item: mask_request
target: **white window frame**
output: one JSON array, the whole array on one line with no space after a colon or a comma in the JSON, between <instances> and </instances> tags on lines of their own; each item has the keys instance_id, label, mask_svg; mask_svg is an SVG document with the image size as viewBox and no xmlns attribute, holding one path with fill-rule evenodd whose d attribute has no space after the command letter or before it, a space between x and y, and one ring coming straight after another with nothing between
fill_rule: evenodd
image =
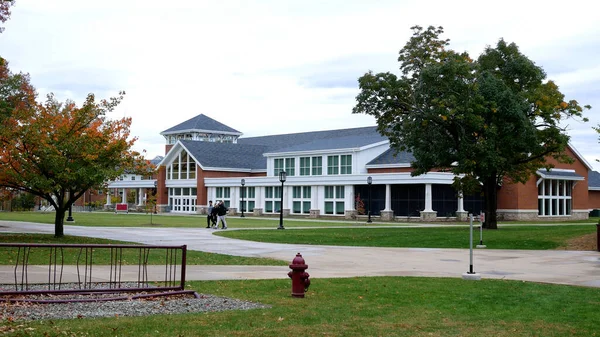
<instances>
[{"instance_id":1,"label":"white window frame","mask_svg":"<svg viewBox=\"0 0 600 337\"><path fill-rule=\"evenodd\" d=\"M263 213L271 213L275 214L279 213L278 211L281 207L277 207L281 202L281 196L282 186L266 186L264 192L264 198Z\"/></svg>"},{"instance_id":2,"label":"white window frame","mask_svg":"<svg viewBox=\"0 0 600 337\"><path fill-rule=\"evenodd\" d=\"M324 201L324 211L325 215L345 215L345 186L325 186ZM332 204L332 213L327 212L328 204ZM341 211L338 210L341 209Z\"/></svg>"},{"instance_id":3,"label":"white window frame","mask_svg":"<svg viewBox=\"0 0 600 337\"><path fill-rule=\"evenodd\" d=\"M197 207L197 188L193 187L173 187L168 189L169 197L169 204L171 208L171 212L178 213L196 213Z\"/></svg>"},{"instance_id":4,"label":"white window frame","mask_svg":"<svg viewBox=\"0 0 600 337\"><path fill-rule=\"evenodd\" d=\"M294 214L310 214L312 189L311 186L292 186L292 203L291 212ZM296 212L296 205L299 205L299 210L300 211Z\"/></svg>"},{"instance_id":5,"label":"white window frame","mask_svg":"<svg viewBox=\"0 0 600 337\"><path fill-rule=\"evenodd\" d=\"M572 195L574 184L574 180L552 179L541 179L541 181L538 185L538 216L550 217L563 216L571 216L572 214L573 200Z\"/></svg>"}]
</instances>

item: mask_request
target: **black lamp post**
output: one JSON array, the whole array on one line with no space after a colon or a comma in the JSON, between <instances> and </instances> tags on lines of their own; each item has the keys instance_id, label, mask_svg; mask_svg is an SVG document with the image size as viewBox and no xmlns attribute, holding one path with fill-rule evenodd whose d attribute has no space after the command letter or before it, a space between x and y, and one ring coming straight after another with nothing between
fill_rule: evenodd
<instances>
[{"instance_id":1,"label":"black lamp post","mask_svg":"<svg viewBox=\"0 0 600 337\"><path fill-rule=\"evenodd\" d=\"M283 225L283 194L284 183L286 180L286 173L285 171L281 171L279 174L279 179L282 185L281 188L281 193L280 212L280 220L279 227L276 229L285 229Z\"/></svg>"},{"instance_id":2,"label":"black lamp post","mask_svg":"<svg viewBox=\"0 0 600 337\"><path fill-rule=\"evenodd\" d=\"M242 203L241 212L241 216L242 218L245 217L244 214L245 205L244 201L245 187L244 189L245 183L245 179L241 179L241 187L242 185L241 191Z\"/></svg>"},{"instance_id":3,"label":"black lamp post","mask_svg":"<svg viewBox=\"0 0 600 337\"><path fill-rule=\"evenodd\" d=\"M372 223L371 216L371 194L372 178L370 175L367 179L367 183L369 187L369 191L368 210L368 218L367 223Z\"/></svg>"},{"instance_id":4,"label":"black lamp post","mask_svg":"<svg viewBox=\"0 0 600 337\"><path fill-rule=\"evenodd\" d=\"M74 222L74 220L72 216L72 203L69 207L68 216L66 221L69 222ZM71 193L69 190L69 198L70 200Z\"/></svg>"},{"instance_id":5,"label":"black lamp post","mask_svg":"<svg viewBox=\"0 0 600 337\"><path fill-rule=\"evenodd\" d=\"M152 206L154 209L150 211L151 217L151 225L153 225L153 222L152 217L153 213L156 214L156 201L153 197L152 202ZM154 188L152 192L153 196L157 195L156 194L157 185L157 181L155 179L154 184Z\"/></svg>"}]
</instances>

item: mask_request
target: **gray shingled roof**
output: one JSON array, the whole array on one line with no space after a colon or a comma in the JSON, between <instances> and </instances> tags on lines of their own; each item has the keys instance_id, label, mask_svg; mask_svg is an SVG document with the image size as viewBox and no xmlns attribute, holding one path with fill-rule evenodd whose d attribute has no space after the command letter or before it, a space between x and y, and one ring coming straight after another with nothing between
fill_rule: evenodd
<instances>
[{"instance_id":1,"label":"gray shingled roof","mask_svg":"<svg viewBox=\"0 0 600 337\"><path fill-rule=\"evenodd\" d=\"M377 131L376 127L364 127L360 128L344 129L336 130L318 131L299 133L276 135L256 137L238 138L238 144L246 144L263 145L268 147L270 152L284 152L280 150L287 150L293 147L297 149L293 151L303 151L302 144L312 144L320 142L324 143L328 141L333 145L336 139L347 137L363 138L372 140L375 139L372 143L387 140L387 138L381 136Z\"/></svg>"},{"instance_id":2,"label":"gray shingled roof","mask_svg":"<svg viewBox=\"0 0 600 337\"><path fill-rule=\"evenodd\" d=\"M414 156L411 153L403 151L398 153L394 155L396 151L390 148L366 164L369 165L379 165L402 164L409 164L415 160Z\"/></svg>"},{"instance_id":3,"label":"gray shingled roof","mask_svg":"<svg viewBox=\"0 0 600 337\"><path fill-rule=\"evenodd\" d=\"M310 132L257 137L239 138L237 144L227 143L193 141L189 140L181 142L199 162L204 167L235 168L243 169L266 170L267 160L262 154L267 153L305 151L359 147L387 140L378 133L375 126L359 128Z\"/></svg>"},{"instance_id":4,"label":"gray shingled roof","mask_svg":"<svg viewBox=\"0 0 600 337\"><path fill-rule=\"evenodd\" d=\"M600 188L600 172L594 171L589 171L588 174L588 188Z\"/></svg>"},{"instance_id":5,"label":"gray shingled roof","mask_svg":"<svg viewBox=\"0 0 600 337\"><path fill-rule=\"evenodd\" d=\"M388 140L378 134L374 134L372 135L358 135L335 138L328 138L311 141L307 143L298 144L290 147L280 148L272 152L287 152L310 151L325 150L342 149L357 148Z\"/></svg>"},{"instance_id":6,"label":"gray shingled roof","mask_svg":"<svg viewBox=\"0 0 600 337\"><path fill-rule=\"evenodd\" d=\"M266 158L262 156L266 150L266 146L241 144L212 142L185 140L181 140L182 145L188 150L191 155L198 160L199 164L205 167L233 168L258 170L262 169L266 169Z\"/></svg>"},{"instance_id":7,"label":"gray shingled roof","mask_svg":"<svg viewBox=\"0 0 600 337\"><path fill-rule=\"evenodd\" d=\"M209 117L201 114L166 130L160 133L161 135L166 134L176 133L181 131L192 130L208 130L218 132L236 133L241 135L242 133Z\"/></svg>"}]
</instances>

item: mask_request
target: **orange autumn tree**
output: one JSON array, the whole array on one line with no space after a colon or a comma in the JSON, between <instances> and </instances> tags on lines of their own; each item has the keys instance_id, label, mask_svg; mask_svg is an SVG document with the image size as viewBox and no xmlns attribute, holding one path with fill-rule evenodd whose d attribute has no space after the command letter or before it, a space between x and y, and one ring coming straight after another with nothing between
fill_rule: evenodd
<instances>
[{"instance_id":1,"label":"orange autumn tree","mask_svg":"<svg viewBox=\"0 0 600 337\"><path fill-rule=\"evenodd\" d=\"M89 94L81 107L68 100L61 104L51 93L44 103L32 103L30 98L35 96L35 92L30 91L25 95L28 99L12 100L10 114L4 118L0 127L0 187L24 191L40 197L48 201L55 208L55 237L64 236L64 217L70 206L85 192L119 176L125 171L147 171L147 164L140 154L130 150L136 139L130 137L131 117L113 121L106 118L106 113L114 110L123 98L123 91L117 97L97 102L93 94ZM0 66L0 73L8 74L7 78L14 76L6 69L1 69L8 64L4 61ZM0 88L4 79L0 78Z\"/></svg>"}]
</instances>

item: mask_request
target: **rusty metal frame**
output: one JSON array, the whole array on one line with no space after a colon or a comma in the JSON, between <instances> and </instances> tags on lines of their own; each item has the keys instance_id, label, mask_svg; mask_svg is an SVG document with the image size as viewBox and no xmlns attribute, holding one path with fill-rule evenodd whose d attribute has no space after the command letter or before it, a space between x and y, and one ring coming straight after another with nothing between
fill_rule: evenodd
<instances>
[{"instance_id":1,"label":"rusty metal frame","mask_svg":"<svg viewBox=\"0 0 600 337\"><path fill-rule=\"evenodd\" d=\"M0 296L9 295L62 294L79 294L162 291L163 293L151 295L139 295L144 297L155 296L163 296L168 292L178 294L190 292L184 290L185 286L186 260L187 245L177 246L147 245L97 244L46 244L24 243L0 243L0 248L14 248L18 251L14 267L14 291L4 291L0 288ZM32 249L48 249L47 282L43 283L30 281L29 272L29 258ZM94 264L94 249L110 249L110 257L108 281L94 282L92 278L95 266L107 266ZM149 280L148 273L148 259L152 250L164 250L165 257L164 264L165 271L163 280ZM122 281L123 261L123 249L133 249L138 250L137 268L137 281ZM76 265L77 282L63 282L64 266L64 251L68 248L79 249ZM45 286L45 290L30 290L33 284ZM123 283L137 283L136 287L123 287ZM64 289L67 283L71 285L75 284L75 289ZM112 297L104 300L115 300L122 299L121 297ZM8 301L1 297L0 301ZM105 283L109 286L102 287ZM176 269L180 265L180 270Z\"/></svg>"}]
</instances>

